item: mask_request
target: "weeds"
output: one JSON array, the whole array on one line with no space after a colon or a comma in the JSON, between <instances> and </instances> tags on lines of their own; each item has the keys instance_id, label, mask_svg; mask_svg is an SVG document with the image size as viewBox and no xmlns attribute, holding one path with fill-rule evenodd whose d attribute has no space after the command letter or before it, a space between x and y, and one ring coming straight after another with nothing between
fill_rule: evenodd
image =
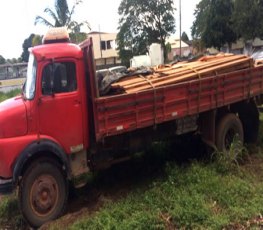
<instances>
[{"instance_id":1,"label":"weeds","mask_svg":"<svg viewBox=\"0 0 263 230\"><path fill-rule=\"evenodd\" d=\"M229 172L219 173L217 169L217 162L211 163L207 165L199 162L193 162L189 165L185 166L179 166L175 163L169 161L166 165L164 174L159 177L153 178L148 188L144 191L138 188L130 192L128 196L116 202L108 201L102 209L90 217L86 216L68 228L73 229L222 229L234 223L239 223L246 224L247 221L263 212L262 201L263 183L254 183L254 181Z\"/></svg>"},{"instance_id":2,"label":"weeds","mask_svg":"<svg viewBox=\"0 0 263 230\"><path fill-rule=\"evenodd\" d=\"M244 159L246 156L249 160L249 154L248 150L239 139L239 138L235 136L233 141L230 146L228 150L222 152L217 150L213 153L211 157L216 160L219 166L223 167L224 170L232 170L236 168L237 167L238 169L240 165L239 165Z\"/></svg>"},{"instance_id":3,"label":"weeds","mask_svg":"<svg viewBox=\"0 0 263 230\"><path fill-rule=\"evenodd\" d=\"M5 229L21 229L25 227L25 224L19 211L18 202L15 195L12 195L8 196L2 197L2 200L0 202L0 230L3 225Z\"/></svg>"},{"instance_id":4,"label":"weeds","mask_svg":"<svg viewBox=\"0 0 263 230\"><path fill-rule=\"evenodd\" d=\"M135 178L130 190L126 196L117 200L107 197L106 201L101 209L92 214L84 215L81 219L77 219L72 225L66 225L70 229L172 229L232 229L238 226L242 229L253 228L261 228L261 221L253 221L262 215L263 211L262 203L263 181L258 179L258 174L252 174L247 165L243 157L248 156L248 151L238 140L234 140L227 154L218 152L213 154L214 161L206 163L195 160L179 164L172 159L172 155L173 151L168 150L169 145L155 144L152 151L153 155L146 156L146 161L142 166L144 170L140 170L131 166ZM147 183L142 178L139 173L145 172L145 167L149 173ZM152 176L151 167L155 167L159 165L159 173L154 170L154 176ZM257 167L262 169L263 165L263 155L261 161ZM118 172L124 177L123 173L128 171L122 169ZM114 177L114 179L118 185L118 178ZM147 187L140 187L144 183ZM149 165L149 159L153 165ZM130 181L128 175L126 181ZM112 183L108 186L115 186ZM55 226L59 229L59 225Z\"/></svg>"}]
</instances>

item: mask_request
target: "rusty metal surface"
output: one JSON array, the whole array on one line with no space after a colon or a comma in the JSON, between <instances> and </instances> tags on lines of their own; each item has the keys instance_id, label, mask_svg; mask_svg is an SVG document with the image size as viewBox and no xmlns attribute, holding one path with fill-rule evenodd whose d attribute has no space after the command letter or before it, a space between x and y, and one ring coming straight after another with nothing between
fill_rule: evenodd
<instances>
[{"instance_id":1,"label":"rusty metal surface","mask_svg":"<svg viewBox=\"0 0 263 230\"><path fill-rule=\"evenodd\" d=\"M31 194L30 199L30 204L32 209L37 215L41 216L41 215L45 216L52 212L56 206L58 201L59 193L59 189L55 179L52 177L48 175L42 175L35 180L32 186L30 193Z\"/></svg>"}]
</instances>

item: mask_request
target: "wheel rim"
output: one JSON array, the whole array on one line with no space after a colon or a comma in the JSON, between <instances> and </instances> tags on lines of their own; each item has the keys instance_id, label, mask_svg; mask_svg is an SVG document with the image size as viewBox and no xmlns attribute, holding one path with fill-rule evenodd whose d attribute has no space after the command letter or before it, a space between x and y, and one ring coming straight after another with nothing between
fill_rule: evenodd
<instances>
[{"instance_id":1,"label":"wheel rim","mask_svg":"<svg viewBox=\"0 0 263 230\"><path fill-rule=\"evenodd\" d=\"M58 201L59 192L58 185L54 177L53 177L49 175L40 175L34 182L31 189L30 198L30 204L33 211L39 216L46 216L50 214L54 209L55 208Z\"/></svg>"}]
</instances>

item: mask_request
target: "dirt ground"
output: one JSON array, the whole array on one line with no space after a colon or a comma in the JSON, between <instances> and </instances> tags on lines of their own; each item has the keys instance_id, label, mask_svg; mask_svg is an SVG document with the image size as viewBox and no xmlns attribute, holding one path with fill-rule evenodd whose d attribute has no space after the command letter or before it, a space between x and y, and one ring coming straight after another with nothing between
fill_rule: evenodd
<instances>
[{"instance_id":1,"label":"dirt ground","mask_svg":"<svg viewBox=\"0 0 263 230\"><path fill-rule=\"evenodd\" d=\"M21 85L25 82L25 78L18 78L14 79L10 79L2 80L0 82L0 87L13 86L17 85Z\"/></svg>"}]
</instances>

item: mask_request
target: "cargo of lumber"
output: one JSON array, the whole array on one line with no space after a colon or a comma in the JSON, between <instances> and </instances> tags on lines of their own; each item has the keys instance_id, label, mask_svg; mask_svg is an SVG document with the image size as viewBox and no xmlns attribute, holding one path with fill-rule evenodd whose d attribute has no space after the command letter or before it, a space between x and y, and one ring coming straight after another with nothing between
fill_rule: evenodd
<instances>
[{"instance_id":1,"label":"cargo of lumber","mask_svg":"<svg viewBox=\"0 0 263 230\"><path fill-rule=\"evenodd\" d=\"M152 69L146 74L134 73L130 73L124 76L117 81L111 84L111 92L120 93L133 93L152 88L160 87L172 84L203 78L227 73L243 69L246 69L254 66L253 59L247 56L243 55L224 54L220 54L215 56L207 56L203 57L196 61L192 62L181 62L173 65L159 66Z\"/></svg>"}]
</instances>

